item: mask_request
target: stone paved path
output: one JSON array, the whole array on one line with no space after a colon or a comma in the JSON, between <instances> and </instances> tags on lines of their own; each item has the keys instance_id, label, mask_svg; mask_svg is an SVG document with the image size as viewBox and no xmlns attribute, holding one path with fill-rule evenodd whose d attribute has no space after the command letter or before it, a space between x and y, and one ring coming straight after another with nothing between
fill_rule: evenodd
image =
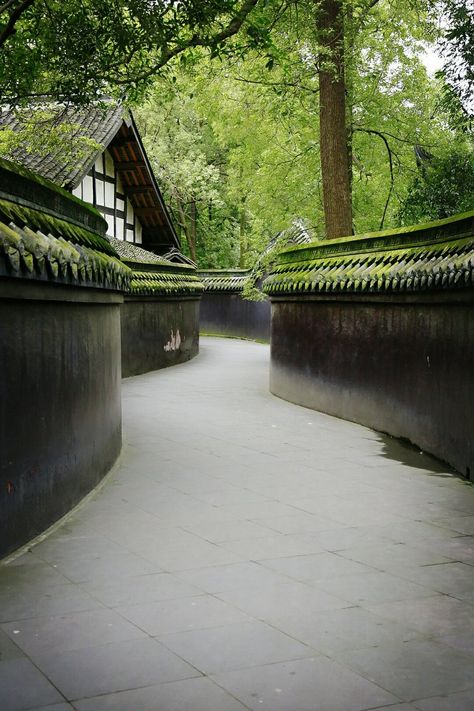
<instances>
[{"instance_id":1,"label":"stone paved path","mask_svg":"<svg viewBox=\"0 0 474 711\"><path fill-rule=\"evenodd\" d=\"M24 709L99 711L236 711L248 708L276 711L360 711L364 709L463 711L474 709L474 489L426 457L362 427L306 410L272 397L267 391L268 347L231 340L203 339L200 356L190 364L124 381L124 454L109 482L63 526L29 552L0 569L0 708L4 711Z\"/></svg>"}]
</instances>

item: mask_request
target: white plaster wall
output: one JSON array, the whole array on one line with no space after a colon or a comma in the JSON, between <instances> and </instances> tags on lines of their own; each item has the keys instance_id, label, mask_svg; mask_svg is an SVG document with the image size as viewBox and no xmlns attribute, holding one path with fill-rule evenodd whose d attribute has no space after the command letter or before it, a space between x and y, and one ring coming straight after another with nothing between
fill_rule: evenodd
<instances>
[{"instance_id":1,"label":"white plaster wall","mask_svg":"<svg viewBox=\"0 0 474 711\"><path fill-rule=\"evenodd\" d=\"M126 198L122 181L120 177L116 172L113 158L109 151L105 150L103 154L97 158L94 167L78 186L71 191L74 195L95 206L103 215L108 224L107 234L118 239L142 244L142 226L134 211L131 201Z\"/></svg>"}]
</instances>

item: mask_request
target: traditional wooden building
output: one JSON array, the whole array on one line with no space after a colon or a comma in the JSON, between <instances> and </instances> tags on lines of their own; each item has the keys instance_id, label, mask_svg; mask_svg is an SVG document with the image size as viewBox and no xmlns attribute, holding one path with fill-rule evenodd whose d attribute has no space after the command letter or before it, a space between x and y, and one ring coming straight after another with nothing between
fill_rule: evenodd
<instances>
[{"instance_id":1,"label":"traditional wooden building","mask_svg":"<svg viewBox=\"0 0 474 711\"><path fill-rule=\"evenodd\" d=\"M55 120L55 127L60 123L68 126L68 140L90 138L90 145L82 149L74 161L64 159L64 150L60 148L47 154L33 152L21 149L16 151L12 158L27 168L59 185L95 207L103 214L108 226L107 235L117 239L137 244L157 254L180 253L180 243L153 172L132 114L122 107L110 102L86 109L68 108L62 109ZM0 117L0 127L18 130L22 124L22 118L10 111L3 111Z\"/></svg>"}]
</instances>

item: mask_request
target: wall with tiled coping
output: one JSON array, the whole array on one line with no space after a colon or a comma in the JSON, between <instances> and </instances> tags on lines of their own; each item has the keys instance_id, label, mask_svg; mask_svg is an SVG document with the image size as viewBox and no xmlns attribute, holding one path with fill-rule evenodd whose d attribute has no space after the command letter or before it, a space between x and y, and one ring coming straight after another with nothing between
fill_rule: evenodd
<instances>
[{"instance_id":1,"label":"wall with tiled coping","mask_svg":"<svg viewBox=\"0 0 474 711\"><path fill-rule=\"evenodd\" d=\"M424 225L319 243L283 251L263 287L272 302L271 391L282 398L410 440L424 450L446 461L467 477L474 473L474 420L471 413L474 393L474 212Z\"/></svg>"},{"instance_id":2,"label":"wall with tiled coping","mask_svg":"<svg viewBox=\"0 0 474 711\"><path fill-rule=\"evenodd\" d=\"M259 340L268 342L270 338L270 304L268 300L254 301L243 298L242 293L246 282L251 276L251 270L232 270L211 270L199 272L204 288L200 309L200 329L202 333Z\"/></svg>"},{"instance_id":3,"label":"wall with tiled coping","mask_svg":"<svg viewBox=\"0 0 474 711\"><path fill-rule=\"evenodd\" d=\"M0 160L0 369L2 380L0 396L0 518L2 525L0 556L8 554L50 526L83 498L112 467L121 449L121 360L126 375L179 363L195 355L198 347L198 304L201 286L194 270L165 261L133 246L137 253L122 256L105 236L106 221L92 208L51 183L17 167Z\"/></svg>"}]
</instances>

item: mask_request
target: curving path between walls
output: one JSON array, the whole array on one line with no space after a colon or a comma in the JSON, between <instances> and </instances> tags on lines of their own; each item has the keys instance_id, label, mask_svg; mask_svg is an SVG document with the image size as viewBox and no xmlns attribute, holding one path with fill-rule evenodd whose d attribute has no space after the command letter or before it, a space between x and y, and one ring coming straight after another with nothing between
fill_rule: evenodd
<instances>
[{"instance_id":1,"label":"curving path between walls","mask_svg":"<svg viewBox=\"0 0 474 711\"><path fill-rule=\"evenodd\" d=\"M0 695L3 711L33 708L72 708L78 711L157 711L223 711L313 709L316 697L320 711L362 711L385 708L469 709L474 701L473 551L471 543L474 489L430 457L406 449L361 426L303 408L274 397L267 391L269 347L249 342L205 338L198 358L176 367L127 379L123 384L124 448L120 463L100 491L45 540L8 565L0 565Z\"/></svg>"}]
</instances>

